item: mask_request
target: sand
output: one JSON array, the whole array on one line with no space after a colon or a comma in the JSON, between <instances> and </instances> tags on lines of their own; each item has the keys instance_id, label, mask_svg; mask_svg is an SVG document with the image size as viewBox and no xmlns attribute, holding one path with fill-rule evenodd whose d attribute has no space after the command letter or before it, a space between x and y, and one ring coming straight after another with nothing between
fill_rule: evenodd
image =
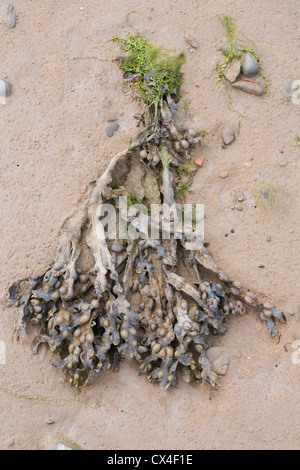
<instances>
[{"instance_id":1,"label":"sand","mask_svg":"<svg viewBox=\"0 0 300 470\"><path fill-rule=\"evenodd\" d=\"M300 9L298 0L279 2L213 0L209 2L188 0L158 1L132 0L107 2L96 0L82 2L13 0L19 18L13 30L0 26L1 52L0 78L7 78L13 85L13 94L0 104L1 143L0 160L1 221L0 232L0 272L1 292L0 341L5 343L6 357L0 361L0 449L53 449L58 441L89 449L299 449L300 362L295 348L300 337L299 298L300 176L299 168L300 148L294 134L300 134L300 107L283 92L287 83L299 79L299 31ZM181 381L177 389L164 391L137 375L137 365L122 362L119 373L104 371L91 388L79 392L71 388L60 371L52 367L53 356L43 345L35 357L32 353L32 342L38 332L33 329L19 342L13 328L17 318L17 309L7 309L7 290L14 280L44 271L55 256L58 232L63 220L71 213L88 184L103 172L112 156L126 147L130 138L138 133L133 115L143 111L143 107L122 84L121 74L114 63L95 60L76 60L68 63L69 58L92 56L109 59L115 56L116 47L107 41L114 36L123 36L128 29L126 14L131 11L130 22L155 44L185 52L183 95L188 105L187 124L210 131L201 148L206 157L203 166L197 170L188 200L205 204L205 236L215 260L224 271L285 312L293 311L285 325L280 325L278 338L271 338L255 311L248 309L244 316L231 318L229 332L223 337L215 337L213 344L224 347L230 356L230 366L218 389ZM221 56L217 49L224 43L224 35L217 16L220 12L234 17L246 36L253 39L272 83L269 96L257 97L232 90L233 107L241 114L229 110L227 92L215 90L215 62ZM253 190L260 181L283 187L272 209L263 210L256 202ZM225 151L221 147L221 132L223 125L234 130L237 138ZM120 127L111 139L105 135L105 126L114 118ZM241 210L231 209L235 197L242 191L246 197ZM183 38L188 33L199 41L199 49L192 49ZM226 179L218 176L224 171L228 172Z\"/></svg>"}]
</instances>

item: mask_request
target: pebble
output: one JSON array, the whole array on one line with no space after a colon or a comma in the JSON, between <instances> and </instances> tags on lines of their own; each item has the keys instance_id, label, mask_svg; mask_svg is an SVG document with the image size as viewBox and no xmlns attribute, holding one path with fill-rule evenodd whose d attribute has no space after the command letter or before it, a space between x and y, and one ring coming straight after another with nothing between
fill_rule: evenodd
<instances>
[{"instance_id":1,"label":"pebble","mask_svg":"<svg viewBox=\"0 0 300 470\"><path fill-rule=\"evenodd\" d=\"M11 84L5 80L1 79L3 80L0 80L0 96L4 97L8 97L11 93Z\"/></svg>"},{"instance_id":2,"label":"pebble","mask_svg":"<svg viewBox=\"0 0 300 470\"><path fill-rule=\"evenodd\" d=\"M262 264L260 264L259 263L258 268L264 268L266 267Z\"/></svg>"},{"instance_id":3,"label":"pebble","mask_svg":"<svg viewBox=\"0 0 300 470\"><path fill-rule=\"evenodd\" d=\"M225 171L222 171L219 175L220 178L224 178L228 177L229 174L227 170L223 170Z\"/></svg>"},{"instance_id":4,"label":"pebble","mask_svg":"<svg viewBox=\"0 0 300 470\"><path fill-rule=\"evenodd\" d=\"M118 253L123 251L124 249L125 248L121 245L117 243L113 243L112 246L112 248L111 248L113 252Z\"/></svg>"},{"instance_id":5,"label":"pebble","mask_svg":"<svg viewBox=\"0 0 300 470\"><path fill-rule=\"evenodd\" d=\"M208 349L207 349L206 353L209 360L211 364L213 371L220 375L225 375L228 369L230 361L230 359L228 355L224 349L220 347L212 347Z\"/></svg>"},{"instance_id":6,"label":"pebble","mask_svg":"<svg viewBox=\"0 0 300 470\"><path fill-rule=\"evenodd\" d=\"M270 242L271 241L271 237L269 235L266 239L266 241Z\"/></svg>"},{"instance_id":7,"label":"pebble","mask_svg":"<svg viewBox=\"0 0 300 470\"><path fill-rule=\"evenodd\" d=\"M244 193L242 193L237 197L237 201L240 202L242 202L246 200L246 197Z\"/></svg>"},{"instance_id":8,"label":"pebble","mask_svg":"<svg viewBox=\"0 0 300 470\"><path fill-rule=\"evenodd\" d=\"M112 122L106 127L105 132L108 137L112 137L117 130L118 130L119 126L117 123L113 122Z\"/></svg>"},{"instance_id":9,"label":"pebble","mask_svg":"<svg viewBox=\"0 0 300 470\"><path fill-rule=\"evenodd\" d=\"M235 206L235 209L239 211L243 211L243 207L239 206Z\"/></svg>"},{"instance_id":10,"label":"pebble","mask_svg":"<svg viewBox=\"0 0 300 470\"><path fill-rule=\"evenodd\" d=\"M181 143L181 147L184 149L188 149L189 147L189 143L186 139L182 139L180 143Z\"/></svg>"},{"instance_id":11,"label":"pebble","mask_svg":"<svg viewBox=\"0 0 300 470\"><path fill-rule=\"evenodd\" d=\"M231 144L235 139L235 134L233 130L228 128L225 128L222 132L221 136L224 144L227 145Z\"/></svg>"},{"instance_id":12,"label":"pebble","mask_svg":"<svg viewBox=\"0 0 300 470\"><path fill-rule=\"evenodd\" d=\"M263 189L262 188L261 193L265 199L269 199L270 196L270 192L267 190Z\"/></svg>"},{"instance_id":13,"label":"pebble","mask_svg":"<svg viewBox=\"0 0 300 470\"><path fill-rule=\"evenodd\" d=\"M258 74L259 70L259 64L257 60L252 54L248 52L248 53L245 54L242 65L242 74L246 77L253 77Z\"/></svg>"},{"instance_id":14,"label":"pebble","mask_svg":"<svg viewBox=\"0 0 300 470\"><path fill-rule=\"evenodd\" d=\"M54 424L54 420L48 417L46 421L48 425Z\"/></svg>"},{"instance_id":15,"label":"pebble","mask_svg":"<svg viewBox=\"0 0 300 470\"><path fill-rule=\"evenodd\" d=\"M13 446L15 443L14 439L8 439L6 442L6 446L9 448Z\"/></svg>"},{"instance_id":16,"label":"pebble","mask_svg":"<svg viewBox=\"0 0 300 470\"><path fill-rule=\"evenodd\" d=\"M194 161L197 166L202 167L205 159L205 154L204 154L201 156L196 158L195 161Z\"/></svg>"},{"instance_id":17,"label":"pebble","mask_svg":"<svg viewBox=\"0 0 300 470\"><path fill-rule=\"evenodd\" d=\"M285 93L289 95L292 94L292 83L290 82L288 83L287 84L285 88Z\"/></svg>"},{"instance_id":18,"label":"pebble","mask_svg":"<svg viewBox=\"0 0 300 470\"><path fill-rule=\"evenodd\" d=\"M296 313L292 310L290 310L287 312L290 316L294 316L295 314Z\"/></svg>"},{"instance_id":19,"label":"pebble","mask_svg":"<svg viewBox=\"0 0 300 470\"><path fill-rule=\"evenodd\" d=\"M194 36L188 35L190 36L185 37L186 42L193 48L196 49L198 48L199 44L197 40Z\"/></svg>"},{"instance_id":20,"label":"pebble","mask_svg":"<svg viewBox=\"0 0 300 470\"><path fill-rule=\"evenodd\" d=\"M222 149L226 150L228 146L222 142L221 146L222 148Z\"/></svg>"},{"instance_id":21,"label":"pebble","mask_svg":"<svg viewBox=\"0 0 300 470\"><path fill-rule=\"evenodd\" d=\"M226 79L230 81L232 83L236 81L240 73L241 65L240 60L236 58L234 58L230 64L225 74Z\"/></svg>"},{"instance_id":22,"label":"pebble","mask_svg":"<svg viewBox=\"0 0 300 470\"><path fill-rule=\"evenodd\" d=\"M8 19L6 23L6 26L9 28L14 28L16 25L16 17L17 17L15 9L13 6L14 5L9 4L7 9L7 13Z\"/></svg>"},{"instance_id":23,"label":"pebble","mask_svg":"<svg viewBox=\"0 0 300 470\"><path fill-rule=\"evenodd\" d=\"M241 358L242 356L241 352L237 349L235 349L232 351L232 355L236 357Z\"/></svg>"},{"instance_id":24,"label":"pebble","mask_svg":"<svg viewBox=\"0 0 300 470\"><path fill-rule=\"evenodd\" d=\"M264 81L261 76L257 76L261 79L260 81L257 77L254 82L254 80L240 80L233 83L232 82L232 87L238 89L247 93L256 95L257 96L262 96L265 92L266 90Z\"/></svg>"},{"instance_id":25,"label":"pebble","mask_svg":"<svg viewBox=\"0 0 300 470\"><path fill-rule=\"evenodd\" d=\"M286 166L288 162L286 156L283 154L281 154L278 158L277 160L278 164L282 167L285 167Z\"/></svg>"}]
</instances>

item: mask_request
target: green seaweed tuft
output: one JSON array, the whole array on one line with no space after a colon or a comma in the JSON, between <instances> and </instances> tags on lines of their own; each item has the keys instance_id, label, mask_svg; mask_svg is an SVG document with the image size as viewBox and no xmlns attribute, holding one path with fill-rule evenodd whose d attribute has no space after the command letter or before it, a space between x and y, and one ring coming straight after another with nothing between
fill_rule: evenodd
<instances>
[{"instance_id":1,"label":"green seaweed tuft","mask_svg":"<svg viewBox=\"0 0 300 470\"><path fill-rule=\"evenodd\" d=\"M156 101L158 102L163 98L169 96L178 94L183 78L181 68L185 61L184 53L174 56L162 52L160 48L154 46L148 42L148 40L136 32L135 36L127 32L127 39L115 37L110 40L117 43L120 47L127 55L119 61L120 69L126 72L130 72L137 75L134 85L143 101L149 105Z\"/></svg>"}]
</instances>

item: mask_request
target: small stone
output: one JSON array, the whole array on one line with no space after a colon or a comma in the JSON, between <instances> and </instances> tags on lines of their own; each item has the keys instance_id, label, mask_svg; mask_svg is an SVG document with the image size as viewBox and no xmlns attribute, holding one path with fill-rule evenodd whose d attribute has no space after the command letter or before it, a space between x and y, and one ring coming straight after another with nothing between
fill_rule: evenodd
<instances>
[{"instance_id":1,"label":"small stone","mask_svg":"<svg viewBox=\"0 0 300 470\"><path fill-rule=\"evenodd\" d=\"M239 211L243 211L243 208L240 206L235 206L235 209Z\"/></svg>"},{"instance_id":2,"label":"small stone","mask_svg":"<svg viewBox=\"0 0 300 470\"><path fill-rule=\"evenodd\" d=\"M188 149L189 147L189 143L186 139L182 139L180 143L182 148L184 149Z\"/></svg>"},{"instance_id":3,"label":"small stone","mask_svg":"<svg viewBox=\"0 0 300 470\"><path fill-rule=\"evenodd\" d=\"M4 97L8 97L11 93L11 84L5 80L1 79L3 80L0 80L0 96Z\"/></svg>"},{"instance_id":4,"label":"small stone","mask_svg":"<svg viewBox=\"0 0 300 470\"><path fill-rule=\"evenodd\" d=\"M119 115L119 116L123 116L124 114L124 112L120 112Z\"/></svg>"},{"instance_id":5,"label":"small stone","mask_svg":"<svg viewBox=\"0 0 300 470\"><path fill-rule=\"evenodd\" d=\"M226 129L223 129L222 134L221 133L222 139L224 144L227 145L231 144L234 140L235 139L235 135L234 131L228 128L224 128Z\"/></svg>"},{"instance_id":6,"label":"small stone","mask_svg":"<svg viewBox=\"0 0 300 470\"><path fill-rule=\"evenodd\" d=\"M241 352L237 349L235 349L232 351L232 355L236 357L241 358L242 356Z\"/></svg>"},{"instance_id":7,"label":"small stone","mask_svg":"<svg viewBox=\"0 0 300 470\"><path fill-rule=\"evenodd\" d=\"M225 375L228 369L230 361L230 359L228 355L224 349L220 347L211 347L206 351L207 357L209 360L211 364L213 371L220 375Z\"/></svg>"},{"instance_id":8,"label":"small stone","mask_svg":"<svg viewBox=\"0 0 300 470\"><path fill-rule=\"evenodd\" d=\"M228 146L222 142L221 146L222 148L222 149L226 150Z\"/></svg>"},{"instance_id":9,"label":"small stone","mask_svg":"<svg viewBox=\"0 0 300 470\"><path fill-rule=\"evenodd\" d=\"M239 193L241 194L237 197L237 201L239 202L242 202L246 200L246 197L244 193Z\"/></svg>"},{"instance_id":10,"label":"small stone","mask_svg":"<svg viewBox=\"0 0 300 470\"><path fill-rule=\"evenodd\" d=\"M190 36L185 37L186 42L193 48L196 49L198 48L199 44L197 40L194 36L188 35Z\"/></svg>"},{"instance_id":11,"label":"small stone","mask_svg":"<svg viewBox=\"0 0 300 470\"><path fill-rule=\"evenodd\" d=\"M205 154L204 154L201 156L196 158L195 161L194 161L197 166L202 167L205 159Z\"/></svg>"},{"instance_id":12,"label":"small stone","mask_svg":"<svg viewBox=\"0 0 300 470\"><path fill-rule=\"evenodd\" d=\"M224 179L224 178L228 177L229 174L227 170L222 171L219 175L219 177Z\"/></svg>"},{"instance_id":13,"label":"small stone","mask_svg":"<svg viewBox=\"0 0 300 470\"><path fill-rule=\"evenodd\" d=\"M292 83L290 82L288 83L287 84L285 88L285 93L288 95L292 94Z\"/></svg>"},{"instance_id":14,"label":"small stone","mask_svg":"<svg viewBox=\"0 0 300 470\"><path fill-rule=\"evenodd\" d=\"M220 48L218 49L226 56L228 56L230 52L230 44L227 42ZM244 46L242 45L236 44L235 56L241 57L243 53L243 50Z\"/></svg>"},{"instance_id":15,"label":"small stone","mask_svg":"<svg viewBox=\"0 0 300 470\"><path fill-rule=\"evenodd\" d=\"M286 157L284 156L286 155L281 154L278 158L277 161L278 163L281 167L285 167L286 166L288 162Z\"/></svg>"},{"instance_id":16,"label":"small stone","mask_svg":"<svg viewBox=\"0 0 300 470\"><path fill-rule=\"evenodd\" d=\"M106 127L105 132L108 137L112 137L117 130L118 130L119 126L117 123L113 122L112 122Z\"/></svg>"},{"instance_id":17,"label":"small stone","mask_svg":"<svg viewBox=\"0 0 300 470\"><path fill-rule=\"evenodd\" d=\"M8 448L12 447L15 443L15 442L13 438L9 439L8 439L6 443L7 448Z\"/></svg>"},{"instance_id":18,"label":"small stone","mask_svg":"<svg viewBox=\"0 0 300 470\"><path fill-rule=\"evenodd\" d=\"M266 267L262 264L260 264L259 263L258 268L264 268Z\"/></svg>"},{"instance_id":19,"label":"small stone","mask_svg":"<svg viewBox=\"0 0 300 470\"><path fill-rule=\"evenodd\" d=\"M248 53L245 54L242 65L242 74L246 77L253 77L258 74L259 70L259 64L257 60L252 54L248 52Z\"/></svg>"},{"instance_id":20,"label":"small stone","mask_svg":"<svg viewBox=\"0 0 300 470\"><path fill-rule=\"evenodd\" d=\"M270 196L270 192L267 190L263 189L262 188L261 193L265 199L269 199Z\"/></svg>"},{"instance_id":21,"label":"small stone","mask_svg":"<svg viewBox=\"0 0 300 470\"><path fill-rule=\"evenodd\" d=\"M294 316L295 314L296 313L292 310L290 310L287 312L290 316Z\"/></svg>"},{"instance_id":22,"label":"small stone","mask_svg":"<svg viewBox=\"0 0 300 470\"><path fill-rule=\"evenodd\" d=\"M121 245L117 243L113 243L112 246L112 248L111 248L113 252L118 253L123 251L124 249L125 248Z\"/></svg>"},{"instance_id":23,"label":"small stone","mask_svg":"<svg viewBox=\"0 0 300 470\"><path fill-rule=\"evenodd\" d=\"M49 417L48 417L46 421L47 424L49 425L54 424L54 420Z\"/></svg>"},{"instance_id":24,"label":"small stone","mask_svg":"<svg viewBox=\"0 0 300 470\"><path fill-rule=\"evenodd\" d=\"M14 5L9 4L7 10L7 14L8 20L7 18L6 26L9 28L14 28L16 25L16 17L17 17L15 9L13 6Z\"/></svg>"},{"instance_id":25,"label":"small stone","mask_svg":"<svg viewBox=\"0 0 300 470\"><path fill-rule=\"evenodd\" d=\"M269 236L267 236L266 241L270 242L271 241L271 237Z\"/></svg>"},{"instance_id":26,"label":"small stone","mask_svg":"<svg viewBox=\"0 0 300 470\"><path fill-rule=\"evenodd\" d=\"M240 60L236 58L235 57L229 65L225 74L226 79L230 81L232 83L236 81L240 73L241 65Z\"/></svg>"},{"instance_id":27,"label":"small stone","mask_svg":"<svg viewBox=\"0 0 300 470\"><path fill-rule=\"evenodd\" d=\"M256 95L257 96L261 96L265 93L266 89L265 83L263 79L259 74L255 79L243 79L232 83L232 87L240 90L247 93Z\"/></svg>"}]
</instances>

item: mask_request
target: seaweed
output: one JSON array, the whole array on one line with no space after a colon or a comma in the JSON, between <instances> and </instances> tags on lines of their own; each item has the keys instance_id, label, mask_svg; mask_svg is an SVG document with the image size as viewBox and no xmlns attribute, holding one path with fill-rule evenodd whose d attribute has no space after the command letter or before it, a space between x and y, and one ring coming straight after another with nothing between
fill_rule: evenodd
<instances>
[{"instance_id":1,"label":"seaweed","mask_svg":"<svg viewBox=\"0 0 300 470\"><path fill-rule=\"evenodd\" d=\"M124 71L125 77L133 74L136 80L134 84L135 88L137 89L142 100L149 105L155 101L169 96L176 95L179 90L183 80L183 76L181 68L185 61L185 57L183 53L175 56L162 52L160 48L156 47L149 43L147 39L141 36L138 32L134 35L127 33L127 38L112 38L111 41L118 43L122 51L126 52L126 56L119 59L120 69Z\"/></svg>"},{"instance_id":2,"label":"seaweed","mask_svg":"<svg viewBox=\"0 0 300 470\"><path fill-rule=\"evenodd\" d=\"M53 365L67 373L70 384L76 387L90 386L104 368L117 370L122 359L135 360L139 366L139 374L145 376L151 382L158 382L164 389L178 384L178 369L182 371L183 379L188 382L192 378L203 383L218 384L218 375L206 354L211 336L227 333L229 316L244 313L247 305L256 307L272 335L277 334L275 321L285 322L285 316L270 304L259 304L254 293L226 275L216 264L193 223L198 217L191 212L189 217L183 217L176 195L182 198L190 186L195 167L191 161L191 152L201 141L203 132L175 125L174 115L182 81L183 56L159 58L160 51L138 33L125 39L113 38L127 55L116 62L122 70L136 76L135 86L147 106L143 117L145 126L123 151L113 157L104 173L90 185L91 189L81 198L73 214L65 220L60 231L58 249L53 263L41 274L16 281L9 289L9 306L21 307L16 328L21 336L26 333L29 324L40 329L33 351L38 354L39 345L45 343L57 358ZM149 231L148 208L150 203L161 204L161 212ZM120 197L126 197L129 211L124 215ZM112 238L108 228L112 222L115 232ZM112 217L107 216L108 206L113 208ZM140 209L141 203L146 204L145 211ZM169 228L168 237L166 233L165 223ZM123 236L124 227L128 232ZM154 237L152 230L159 236Z\"/></svg>"}]
</instances>

